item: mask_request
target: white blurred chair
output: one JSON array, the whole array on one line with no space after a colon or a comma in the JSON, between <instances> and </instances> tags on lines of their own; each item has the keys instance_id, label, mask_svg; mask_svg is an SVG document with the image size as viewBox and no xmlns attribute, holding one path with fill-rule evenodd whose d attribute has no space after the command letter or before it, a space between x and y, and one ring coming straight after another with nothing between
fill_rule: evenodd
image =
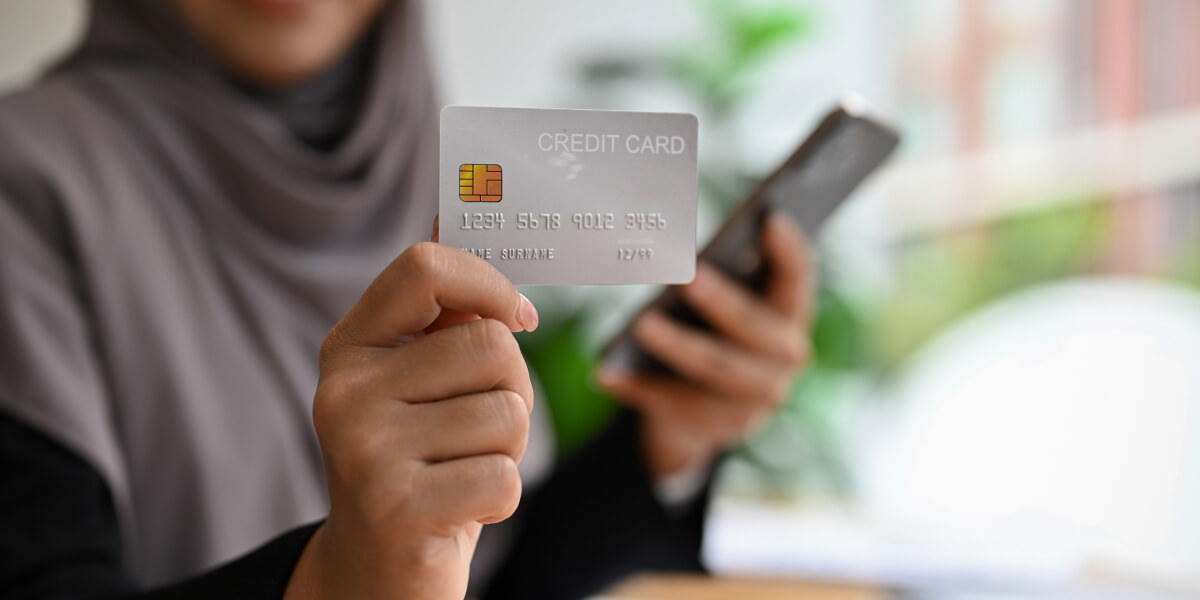
<instances>
[{"instance_id":1,"label":"white blurred chair","mask_svg":"<svg viewBox=\"0 0 1200 600\"><path fill-rule=\"evenodd\" d=\"M1200 293L1149 281L1104 279L1056 284L1021 293L973 314L933 341L915 356L856 437L864 507L873 518L967 530L982 525L1031 533L1023 538L1033 553L1039 544L1071 541L1091 566L1099 563L1134 576L1200 582Z\"/></svg>"}]
</instances>

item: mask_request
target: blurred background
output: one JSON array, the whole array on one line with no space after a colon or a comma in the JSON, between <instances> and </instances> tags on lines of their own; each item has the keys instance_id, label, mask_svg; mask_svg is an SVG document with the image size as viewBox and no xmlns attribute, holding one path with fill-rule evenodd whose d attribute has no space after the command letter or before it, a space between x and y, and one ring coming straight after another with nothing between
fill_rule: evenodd
<instances>
[{"instance_id":1,"label":"blurred background","mask_svg":"<svg viewBox=\"0 0 1200 600\"><path fill-rule=\"evenodd\" d=\"M445 0L428 3L428 27L445 104L601 108L696 112L701 122L701 239L705 239L729 208L796 145L827 109L851 89L868 99L905 136L898 157L860 189L819 237L822 278L814 360L780 414L726 462L710 516L704 556L716 573L865 581L925 590L985 589L1008 597L1098 588L1122 597L1200 594L1200 7L1196 0L526 0L519 3ZM601 428L616 406L589 383L598 348L655 289L579 287L525 289L542 311L543 325L524 345L551 406L564 455ZM0 91L21 85L71 43L81 28L84 7L74 0L5 0L0 5Z\"/></svg>"}]
</instances>

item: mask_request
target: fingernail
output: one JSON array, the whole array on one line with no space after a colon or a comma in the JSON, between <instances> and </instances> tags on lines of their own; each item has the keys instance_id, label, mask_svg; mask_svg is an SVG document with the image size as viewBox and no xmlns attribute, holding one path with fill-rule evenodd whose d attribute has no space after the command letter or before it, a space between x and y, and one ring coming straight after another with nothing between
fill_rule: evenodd
<instances>
[{"instance_id":1,"label":"fingernail","mask_svg":"<svg viewBox=\"0 0 1200 600\"><path fill-rule=\"evenodd\" d=\"M691 285L695 287L698 292L707 289L711 282L713 277L713 268L704 262L699 262L696 266L695 276Z\"/></svg>"},{"instance_id":2,"label":"fingernail","mask_svg":"<svg viewBox=\"0 0 1200 600\"><path fill-rule=\"evenodd\" d=\"M661 314L655 311L651 311L641 316L635 324L635 333L648 337L652 337L661 332L665 319Z\"/></svg>"},{"instance_id":3,"label":"fingernail","mask_svg":"<svg viewBox=\"0 0 1200 600\"><path fill-rule=\"evenodd\" d=\"M537 310L529 299L523 294L519 294L523 301L522 305L519 310L518 319L521 325L528 331L533 331L537 328L539 321L539 316Z\"/></svg>"},{"instance_id":4,"label":"fingernail","mask_svg":"<svg viewBox=\"0 0 1200 600\"><path fill-rule=\"evenodd\" d=\"M619 371L610 367L602 367L597 374L597 380L602 386L609 387L615 387L619 385L624 378L623 374Z\"/></svg>"},{"instance_id":5,"label":"fingernail","mask_svg":"<svg viewBox=\"0 0 1200 600\"><path fill-rule=\"evenodd\" d=\"M781 209L772 209L767 218L770 226L777 229L789 230L797 232L802 237L807 237L803 227L790 215Z\"/></svg>"}]
</instances>

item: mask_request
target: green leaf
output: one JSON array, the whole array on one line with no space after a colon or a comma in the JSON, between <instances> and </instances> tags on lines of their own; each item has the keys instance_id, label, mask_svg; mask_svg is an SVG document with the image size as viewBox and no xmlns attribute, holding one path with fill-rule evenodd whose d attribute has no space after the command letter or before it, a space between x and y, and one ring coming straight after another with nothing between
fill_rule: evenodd
<instances>
[{"instance_id":1,"label":"green leaf","mask_svg":"<svg viewBox=\"0 0 1200 600\"><path fill-rule=\"evenodd\" d=\"M815 28L812 13L789 6L781 5L767 8L756 13L748 12L740 14L729 24L733 45L734 66L738 69L752 68L774 51L781 47L804 39Z\"/></svg>"},{"instance_id":2,"label":"green leaf","mask_svg":"<svg viewBox=\"0 0 1200 600\"><path fill-rule=\"evenodd\" d=\"M864 326L855 309L848 304L837 291L827 284L823 283L818 291L818 311L811 334L814 352L824 367L833 369L852 370L864 367L867 363L868 351L868 342Z\"/></svg>"},{"instance_id":3,"label":"green leaf","mask_svg":"<svg viewBox=\"0 0 1200 600\"><path fill-rule=\"evenodd\" d=\"M609 421L616 412L617 404L592 384L597 359L587 346L585 334L585 314L576 313L543 322L535 332L519 336L522 351L544 394L537 401L546 403L551 413L560 457L570 456L597 434Z\"/></svg>"}]
</instances>

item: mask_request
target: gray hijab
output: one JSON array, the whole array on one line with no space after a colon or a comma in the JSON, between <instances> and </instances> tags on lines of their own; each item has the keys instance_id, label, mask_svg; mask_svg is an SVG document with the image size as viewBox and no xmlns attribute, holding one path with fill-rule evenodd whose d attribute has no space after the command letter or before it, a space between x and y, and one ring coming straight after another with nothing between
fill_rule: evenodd
<instances>
[{"instance_id":1,"label":"gray hijab","mask_svg":"<svg viewBox=\"0 0 1200 600\"><path fill-rule=\"evenodd\" d=\"M417 1L395 3L381 19L378 45L370 35L332 70L303 86L273 94L239 85L183 27L168 3L161 0L93 0L90 25L82 45L56 71L77 72L94 82L110 108L123 114L147 142L195 151L195 156L180 157L204 167L179 174L189 184L215 185L260 225L295 243L330 242L348 235L361 240L364 222L382 224L375 211L396 203L398 187L422 185L421 193L434 193L434 180L414 181L414 170L437 168L424 154L432 147L415 143L435 130L436 110ZM364 90L350 102L335 94L328 111L306 110L304 94L325 92L364 67L371 68ZM298 141L306 129L339 128L350 126L327 152ZM357 115L356 123L325 123L349 115ZM374 56L365 56L365 46L376 46ZM217 181L196 181L218 175Z\"/></svg>"},{"instance_id":2,"label":"gray hijab","mask_svg":"<svg viewBox=\"0 0 1200 600\"><path fill-rule=\"evenodd\" d=\"M311 401L317 378L316 355L321 339L385 265L407 246L428 237L436 210L437 114L417 3L398 3L386 10L376 32L329 73L295 90L268 92L237 84L188 36L162 0L94 0L87 35L79 48L32 89L0 100L0 409L52 437L91 464L107 482L119 519L129 568L137 582L148 585L180 578L245 552L290 527L321 518L328 511L321 457L311 426ZM532 447L524 466L544 467L547 454Z\"/></svg>"}]
</instances>

